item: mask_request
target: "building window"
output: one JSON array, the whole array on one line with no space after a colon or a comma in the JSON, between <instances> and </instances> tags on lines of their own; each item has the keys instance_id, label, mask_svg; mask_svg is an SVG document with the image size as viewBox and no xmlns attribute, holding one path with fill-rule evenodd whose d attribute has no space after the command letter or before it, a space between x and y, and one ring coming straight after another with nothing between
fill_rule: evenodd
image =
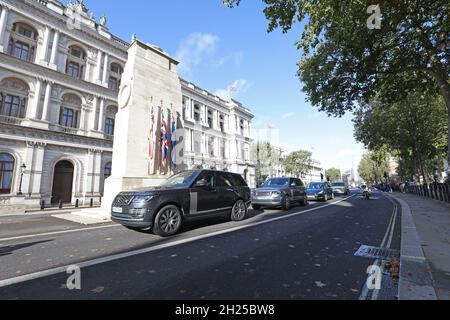
<instances>
[{"instance_id":1,"label":"building window","mask_svg":"<svg viewBox=\"0 0 450 320\"><path fill-rule=\"evenodd\" d=\"M113 163L110 162L106 163L106 164L104 168L104 179L106 179L110 177L112 173L112 164Z\"/></svg>"},{"instance_id":2,"label":"building window","mask_svg":"<svg viewBox=\"0 0 450 320\"><path fill-rule=\"evenodd\" d=\"M208 152L211 157L214 157L215 156L214 143L214 137L209 137L208 140Z\"/></svg>"},{"instance_id":3,"label":"building window","mask_svg":"<svg viewBox=\"0 0 450 320\"><path fill-rule=\"evenodd\" d=\"M108 85L109 89L110 89L114 91L118 91L119 89L119 83L118 79L114 77L111 77L110 76Z\"/></svg>"},{"instance_id":4,"label":"building window","mask_svg":"<svg viewBox=\"0 0 450 320\"><path fill-rule=\"evenodd\" d=\"M22 98L18 96L8 95L4 95L0 92L0 114L5 116L19 118L25 118L26 104L27 99L26 98Z\"/></svg>"},{"instance_id":5,"label":"building window","mask_svg":"<svg viewBox=\"0 0 450 320\"><path fill-rule=\"evenodd\" d=\"M8 78L1 81L0 86L0 115L7 116L7 117L24 118L26 115L26 108L28 99L29 89L27 84L21 80L14 78Z\"/></svg>"},{"instance_id":6,"label":"building window","mask_svg":"<svg viewBox=\"0 0 450 320\"><path fill-rule=\"evenodd\" d=\"M220 130L221 132L225 132L224 121L224 116L222 115L220 115L219 120L219 124Z\"/></svg>"},{"instance_id":7,"label":"building window","mask_svg":"<svg viewBox=\"0 0 450 320\"><path fill-rule=\"evenodd\" d=\"M114 128L115 120L112 118L106 118L105 123L105 134L109 135L113 135L114 133Z\"/></svg>"},{"instance_id":8,"label":"building window","mask_svg":"<svg viewBox=\"0 0 450 320\"><path fill-rule=\"evenodd\" d=\"M33 61L34 59L35 48L37 47L37 39L38 33L31 27L25 24L19 23L14 23L12 29L11 36L8 43L8 54L22 60L27 61Z\"/></svg>"},{"instance_id":9,"label":"building window","mask_svg":"<svg viewBox=\"0 0 450 320\"><path fill-rule=\"evenodd\" d=\"M194 132L193 137L194 147L194 151L196 154L200 154L201 152L201 134L197 132Z\"/></svg>"},{"instance_id":10,"label":"building window","mask_svg":"<svg viewBox=\"0 0 450 320\"><path fill-rule=\"evenodd\" d=\"M60 125L66 127L75 128L77 125L77 111L73 109L65 107L62 107L61 110L60 121Z\"/></svg>"},{"instance_id":11,"label":"building window","mask_svg":"<svg viewBox=\"0 0 450 320\"><path fill-rule=\"evenodd\" d=\"M200 107L197 105L195 105L194 108L194 120L196 121L200 121L201 117L200 116Z\"/></svg>"},{"instance_id":12,"label":"building window","mask_svg":"<svg viewBox=\"0 0 450 320\"><path fill-rule=\"evenodd\" d=\"M243 135L244 135L244 121L242 120L240 120L240 134Z\"/></svg>"},{"instance_id":13,"label":"building window","mask_svg":"<svg viewBox=\"0 0 450 320\"><path fill-rule=\"evenodd\" d=\"M78 63L70 61L67 68L67 74L75 78L79 78L80 76L80 66Z\"/></svg>"},{"instance_id":14,"label":"building window","mask_svg":"<svg viewBox=\"0 0 450 320\"><path fill-rule=\"evenodd\" d=\"M11 193L12 181L13 181L14 167L15 161L14 157L9 154L4 153L0 153L0 194L7 194Z\"/></svg>"},{"instance_id":15,"label":"building window","mask_svg":"<svg viewBox=\"0 0 450 320\"><path fill-rule=\"evenodd\" d=\"M208 110L207 115L208 113L208 125L211 129L213 126L213 116L212 111Z\"/></svg>"},{"instance_id":16,"label":"building window","mask_svg":"<svg viewBox=\"0 0 450 320\"><path fill-rule=\"evenodd\" d=\"M110 71L119 75L121 75L123 72L123 70L121 66L115 63L111 64L111 66Z\"/></svg>"},{"instance_id":17,"label":"building window","mask_svg":"<svg viewBox=\"0 0 450 320\"><path fill-rule=\"evenodd\" d=\"M66 74L67 74L75 78L82 79L84 75L84 73L83 75L85 69L86 61L87 56L83 49L77 46L73 46L69 47L69 52L66 64Z\"/></svg>"}]
</instances>

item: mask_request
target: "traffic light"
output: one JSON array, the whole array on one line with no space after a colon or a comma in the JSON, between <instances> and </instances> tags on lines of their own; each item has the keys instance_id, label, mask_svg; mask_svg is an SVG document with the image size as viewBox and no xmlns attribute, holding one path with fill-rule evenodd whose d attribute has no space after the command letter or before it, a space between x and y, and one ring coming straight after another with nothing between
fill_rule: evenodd
<instances>
[{"instance_id":1,"label":"traffic light","mask_svg":"<svg viewBox=\"0 0 450 320\"><path fill-rule=\"evenodd\" d=\"M325 180L324 179L324 176L322 172L321 174L321 181Z\"/></svg>"}]
</instances>

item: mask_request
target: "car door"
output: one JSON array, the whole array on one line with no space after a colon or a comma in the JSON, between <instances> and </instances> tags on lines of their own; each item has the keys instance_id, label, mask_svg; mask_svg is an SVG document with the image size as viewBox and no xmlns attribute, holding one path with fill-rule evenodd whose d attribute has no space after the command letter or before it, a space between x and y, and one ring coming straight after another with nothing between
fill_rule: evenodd
<instances>
[{"instance_id":1,"label":"car door","mask_svg":"<svg viewBox=\"0 0 450 320\"><path fill-rule=\"evenodd\" d=\"M196 215L215 213L220 206L218 205L219 195L218 191L216 187L215 176L214 172L210 171L204 171L198 176L196 180L193 184L190 190L190 215ZM202 180L206 181L206 185L200 186L196 186L197 181L198 182Z\"/></svg>"},{"instance_id":2,"label":"car door","mask_svg":"<svg viewBox=\"0 0 450 320\"><path fill-rule=\"evenodd\" d=\"M218 194L218 201L217 203L218 207L222 209L221 211L225 211L231 209L235 202L238 196L237 187L234 183L232 177L231 173L220 172L216 172L216 187Z\"/></svg>"},{"instance_id":3,"label":"car door","mask_svg":"<svg viewBox=\"0 0 450 320\"><path fill-rule=\"evenodd\" d=\"M299 179L295 179L296 181L298 196L298 200L300 200L304 199L304 196L306 192L306 189L304 183Z\"/></svg>"}]
</instances>

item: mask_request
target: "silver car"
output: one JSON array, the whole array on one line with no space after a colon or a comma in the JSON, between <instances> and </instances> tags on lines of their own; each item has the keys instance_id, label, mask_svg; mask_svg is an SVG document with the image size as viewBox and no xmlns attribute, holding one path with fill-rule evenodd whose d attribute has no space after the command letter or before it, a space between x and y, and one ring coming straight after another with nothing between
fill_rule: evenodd
<instances>
[{"instance_id":1,"label":"silver car","mask_svg":"<svg viewBox=\"0 0 450 320\"><path fill-rule=\"evenodd\" d=\"M297 178L284 177L282 178L272 178L267 180L262 187L252 191L252 209L258 210L264 207L272 207L270 208L280 207L284 210L289 210L294 203L298 203L304 206L308 204L308 200L306 192L306 188L303 182Z\"/></svg>"}]
</instances>

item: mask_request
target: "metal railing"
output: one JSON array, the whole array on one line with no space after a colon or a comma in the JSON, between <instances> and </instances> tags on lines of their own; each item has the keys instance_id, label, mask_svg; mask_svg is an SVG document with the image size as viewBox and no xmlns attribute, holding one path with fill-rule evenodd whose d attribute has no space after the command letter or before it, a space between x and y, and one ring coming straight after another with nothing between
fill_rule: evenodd
<instances>
[{"instance_id":1,"label":"metal railing","mask_svg":"<svg viewBox=\"0 0 450 320\"><path fill-rule=\"evenodd\" d=\"M450 203L450 185L446 183L432 183L430 184L419 185L409 186L405 186L405 192L410 194L414 194L418 196L424 197L440 201Z\"/></svg>"}]
</instances>

